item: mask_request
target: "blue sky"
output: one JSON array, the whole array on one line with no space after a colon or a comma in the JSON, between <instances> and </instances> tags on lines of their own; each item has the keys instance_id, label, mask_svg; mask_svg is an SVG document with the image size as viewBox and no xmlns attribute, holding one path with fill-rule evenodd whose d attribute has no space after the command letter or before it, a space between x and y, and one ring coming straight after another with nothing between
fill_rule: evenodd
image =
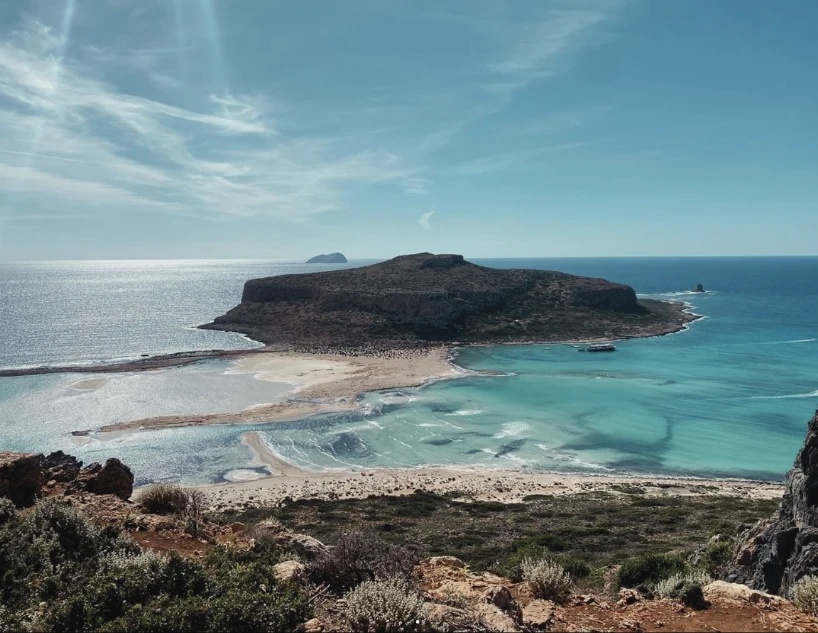
<instances>
[{"instance_id":1,"label":"blue sky","mask_svg":"<svg viewBox=\"0 0 818 633\"><path fill-rule=\"evenodd\" d=\"M818 1L721 0L710 2L647 0L428 0L281 1L277 0L5 0L0 6L0 259L232 257L296 259L339 249L352 258L385 257L415 251L458 252L471 257L649 255L818 254Z\"/></svg>"}]
</instances>

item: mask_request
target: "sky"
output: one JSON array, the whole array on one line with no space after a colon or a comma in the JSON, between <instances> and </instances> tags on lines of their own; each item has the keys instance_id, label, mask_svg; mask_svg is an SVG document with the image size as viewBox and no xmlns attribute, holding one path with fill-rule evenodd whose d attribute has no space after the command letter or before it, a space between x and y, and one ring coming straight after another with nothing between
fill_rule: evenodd
<instances>
[{"instance_id":1,"label":"sky","mask_svg":"<svg viewBox=\"0 0 818 633\"><path fill-rule=\"evenodd\" d=\"M339 250L351 258L380 258L421 251L460 253L472 257L748 255L818 255L818 1L719 0L715 2L648 0L298 0L4 0L0 5L0 260L158 258L254 258L296 260Z\"/></svg>"}]
</instances>

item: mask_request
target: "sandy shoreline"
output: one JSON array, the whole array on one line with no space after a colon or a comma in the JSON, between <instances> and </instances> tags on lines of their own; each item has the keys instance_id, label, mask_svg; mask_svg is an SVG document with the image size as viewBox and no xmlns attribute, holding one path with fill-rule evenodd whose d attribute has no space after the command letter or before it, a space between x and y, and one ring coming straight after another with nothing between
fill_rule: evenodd
<instances>
[{"instance_id":1,"label":"sandy shoreline","mask_svg":"<svg viewBox=\"0 0 818 633\"><path fill-rule=\"evenodd\" d=\"M529 495L560 495L597 492L620 494L638 493L648 496L725 496L760 499L778 499L784 494L784 483L729 479L709 479L645 477L534 471L488 470L452 468L374 469L359 472L341 471L312 472L303 470L280 458L267 448L257 433L248 431L242 440L254 451L256 464L266 466L272 476L254 480L215 484L203 487L209 496L212 507L219 510L277 505L286 499L326 499L364 498L370 495L407 495L419 490L464 500L510 503L521 502Z\"/></svg>"},{"instance_id":2,"label":"sandy shoreline","mask_svg":"<svg viewBox=\"0 0 818 633\"><path fill-rule=\"evenodd\" d=\"M412 351L395 351L388 355L298 354L286 352L268 352L239 356L228 373L246 373L267 381L292 384L293 391L281 401L259 405L237 412L191 415L175 415L138 419L101 427L100 432L116 432L220 424L252 424L289 421L321 413L341 411L355 408L357 396L363 393L385 389L420 386L435 381L468 375L450 362L448 349L444 347Z\"/></svg>"}]
</instances>

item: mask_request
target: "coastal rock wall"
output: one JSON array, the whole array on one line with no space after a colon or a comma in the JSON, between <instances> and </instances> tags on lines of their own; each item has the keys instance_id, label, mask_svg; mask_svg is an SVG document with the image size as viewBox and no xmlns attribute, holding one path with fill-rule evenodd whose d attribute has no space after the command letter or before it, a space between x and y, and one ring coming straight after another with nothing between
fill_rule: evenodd
<instances>
[{"instance_id":1,"label":"coastal rock wall","mask_svg":"<svg viewBox=\"0 0 818 633\"><path fill-rule=\"evenodd\" d=\"M798 453L793 468L787 475L785 493L777 514L740 534L727 579L775 594L787 594L793 585L804 575L818 575L818 410L809 424L804 446Z\"/></svg>"}]
</instances>

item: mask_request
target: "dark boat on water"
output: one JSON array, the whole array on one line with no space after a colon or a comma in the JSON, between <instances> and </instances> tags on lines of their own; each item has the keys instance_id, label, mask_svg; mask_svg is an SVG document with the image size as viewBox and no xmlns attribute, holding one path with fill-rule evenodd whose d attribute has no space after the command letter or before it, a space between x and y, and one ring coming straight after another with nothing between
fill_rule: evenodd
<instances>
[{"instance_id":1,"label":"dark boat on water","mask_svg":"<svg viewBox=\"0 0 818 633\"><path fill-rule=\"evenodd\" d=\"M616 350L616 346L611 343L599 343L590 345L584 350L590 352L612 352Z\"/></svg>"}]
</instances>

